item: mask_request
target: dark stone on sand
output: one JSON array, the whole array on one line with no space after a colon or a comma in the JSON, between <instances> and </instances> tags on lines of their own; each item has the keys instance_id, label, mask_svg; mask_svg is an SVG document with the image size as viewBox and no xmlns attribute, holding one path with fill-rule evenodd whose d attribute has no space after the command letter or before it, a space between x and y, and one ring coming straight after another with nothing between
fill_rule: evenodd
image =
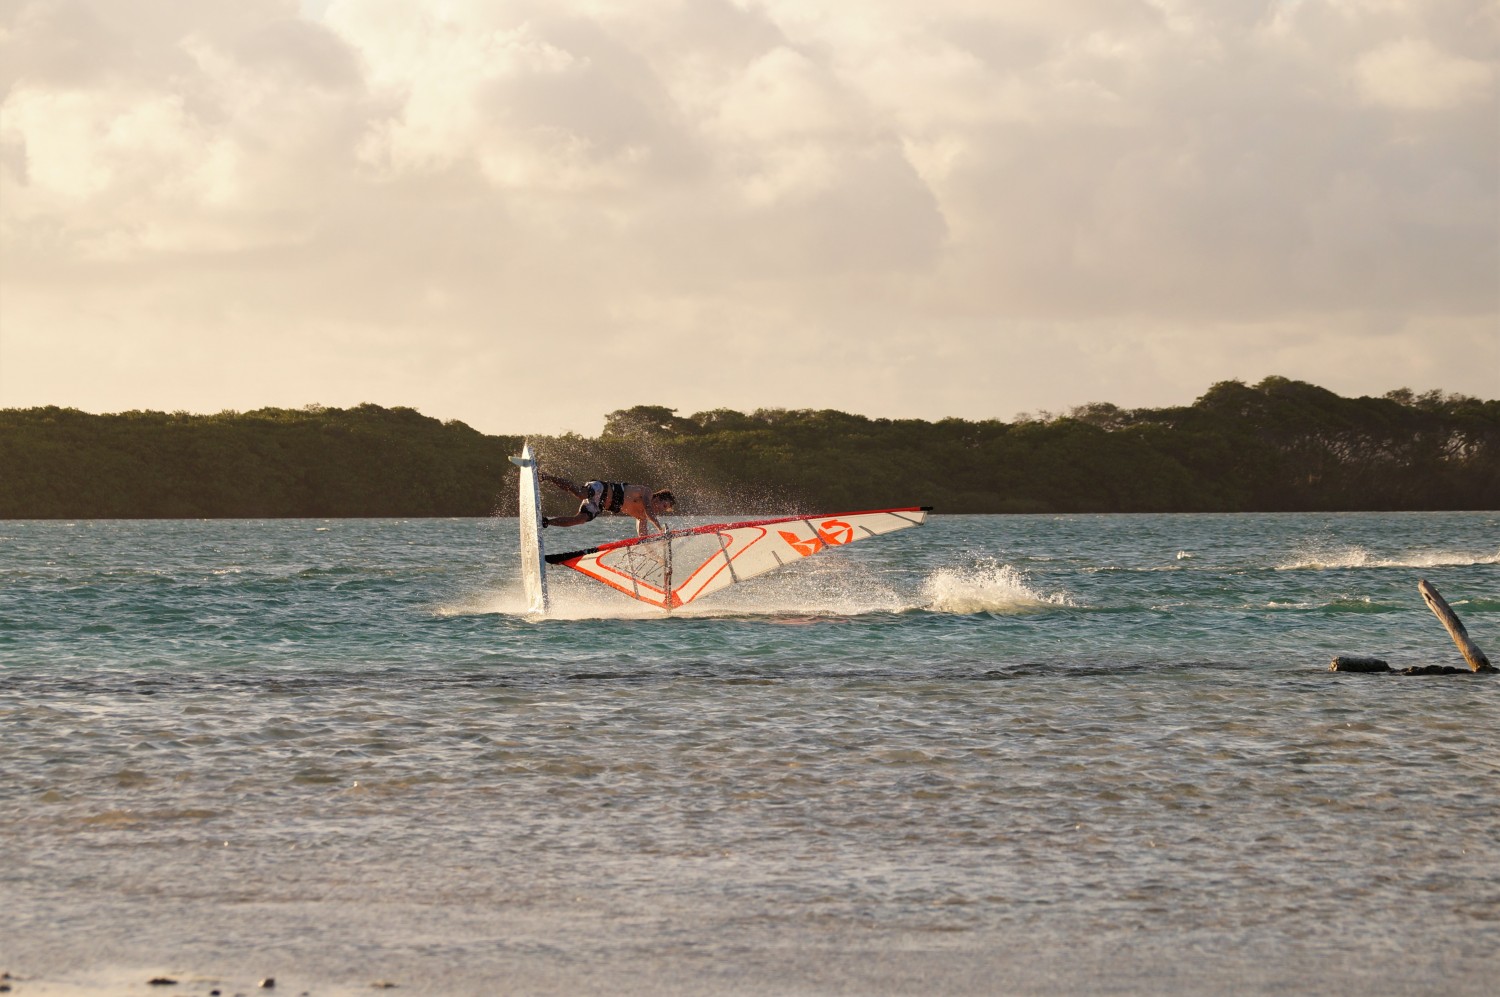
<instances>
[{"instance_id":1,"label":"dark stone on sand","mask_svg":"<svg viewBox=\"0 0 1500 997\"><path fill-rule=\"evenodd\" d=\"M1380 672L1388 672L1392 670L1386 661L1373 657L1341 656L1333 659L1330 665L1330 671L1373 673Z\"/></svg>"},{"instance_id":2,"label":"dark stone on sand","mask_svg":"<svg viewBox=\"0 0 1500 997\"><path fill-rule=\"evenodd\" d=\"M165 977L157 977L148 981L148 985L155 986L161 986L176 985L178 981Z\"/></svg>"},{"instance_id":3,"label":"dark stone on sand","mask_svg":"<svg viewBox=\"0 0 1500 997\"><path fill-rule=\"evenodd\" d=\"M260 981L258 985L260 988L267 989L271 989L276 986L276 982L274 978L269 977Z\"/></svg>"}]
</instances>

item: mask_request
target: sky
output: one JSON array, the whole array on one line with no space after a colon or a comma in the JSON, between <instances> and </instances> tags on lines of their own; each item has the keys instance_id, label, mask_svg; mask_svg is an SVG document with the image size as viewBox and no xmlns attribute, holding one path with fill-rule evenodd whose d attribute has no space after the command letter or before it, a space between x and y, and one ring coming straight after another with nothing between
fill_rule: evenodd
<instances>
[{"instance_id":1,"label":"sky","mask_svg":"<svg viewBox=\"0 0 1500 997\"><path fill-rule=\"evenodd\" d=\"M1217 381L1289 376L1353 397L1406 387L1500 398L1500 5L1490 0L850 0L0 0L0 406L213 412L315 404L407 406L490 433L599 433L608 412L643 404L680 411L831 408L878 418L1009 419L1103 401L1131 408L1189 404Z\"/></svg>"}]
</instances>

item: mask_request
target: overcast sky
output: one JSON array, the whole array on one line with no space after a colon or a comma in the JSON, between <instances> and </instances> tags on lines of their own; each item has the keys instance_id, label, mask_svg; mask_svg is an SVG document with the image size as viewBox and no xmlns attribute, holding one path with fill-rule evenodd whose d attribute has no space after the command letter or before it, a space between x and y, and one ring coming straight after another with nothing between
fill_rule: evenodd
<instances>
[{"instance_id":1,"label":"overcast sky","mask_svg":"<svg viewBox=\"0 0 1500 997\"><path fill-rule=\"evenodd\" d=\"M1409 386L1500 398L1500 6L1492 0L596 0L0 0L0 405L210 411L317 403L405 405L490 432L599 432L606 412L644 403L679 409L832 408L878 417L1000 419L1105 400L1128 407L1188 404L1216 381L1286 375L1354 396Z\"/></svg>"}]
</instances>

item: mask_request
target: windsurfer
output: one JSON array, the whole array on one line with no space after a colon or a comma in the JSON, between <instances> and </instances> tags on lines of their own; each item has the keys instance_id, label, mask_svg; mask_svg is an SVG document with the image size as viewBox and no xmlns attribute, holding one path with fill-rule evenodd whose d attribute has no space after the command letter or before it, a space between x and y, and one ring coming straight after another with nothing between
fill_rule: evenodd
<instances>
[{"instance_id":1,"label":"windsurfer","mask_svg":"<svg viewBox=\"0 0 1500 997\"><path fill-rule=\"evenodd\" d=\"M648 521L659 532L666 532L657 516L672 513L675 507L675 497L669 489L660 489L652 493L646 486L595 480L579 485L557 476L542 472L538 477L582 500L577 513L567 517L543 518L542 527L570 527L589 522L602 513L631 516L637 520L637 536L648 535Z\"/></svg>"}]
</instances>

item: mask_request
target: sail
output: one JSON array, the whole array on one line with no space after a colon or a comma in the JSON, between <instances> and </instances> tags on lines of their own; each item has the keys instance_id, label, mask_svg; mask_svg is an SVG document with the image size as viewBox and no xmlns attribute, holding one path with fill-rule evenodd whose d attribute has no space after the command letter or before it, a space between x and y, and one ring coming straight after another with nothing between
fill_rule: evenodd
<instances>
[{"instance_id":1,"label":"sail","mask_svg":"<svg viewBox=\"0 0 1500 997\"><path fill-rule=\"evenodd\" d=\"M833 547L923 524L930 510L927 506L829 515L797 516L685 528L642 538L632 538L584 550L546 555L547 563L564 565L640 601L669 610L686 605L706 595Z\"/></svg>"}]
</instances>

